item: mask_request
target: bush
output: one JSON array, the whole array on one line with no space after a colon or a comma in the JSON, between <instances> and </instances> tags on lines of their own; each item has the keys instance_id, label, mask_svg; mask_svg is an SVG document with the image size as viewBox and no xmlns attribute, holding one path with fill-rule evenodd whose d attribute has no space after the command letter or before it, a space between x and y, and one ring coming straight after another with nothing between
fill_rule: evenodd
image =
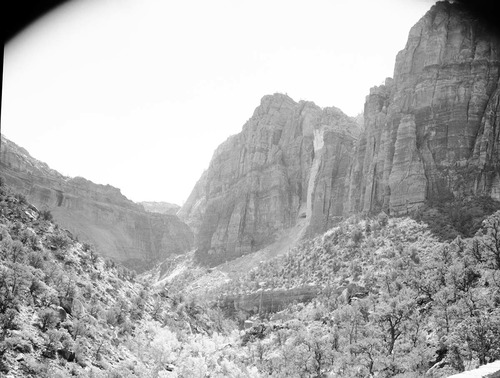
<instances>
[{"instance_id":1,"label":"bush","mask_svg":"<svg viewBox=\"0 0 500 378\"><path fill-rule=\"evenodd\" d=\"M358 230L357 228L353 230L351 234L351 238L354 243L356 245L362 241L363 237L363 233L359 228Z\"/></svg>"},{"instance_id":2,"label":"bush","mask_svg":"<svg viewBox=\"0 0 500 378\"><path fill-rule=\"evenodd\" d=\"M62 336L62 332L54 329L49 330L43 335L45 340L44 346L45 348L42 353L45 357L51 358L55 358L57 351L62 348L61 340Z\"/></svg>"},{"instance_id":3,"label":"bush","mask_svg":"<svg viewBox=\"0 0 500 378\"><path fill-rule=\"evenodd\" d=\"M20 204L27 204L27 200L25 196L24 195L20 193L16 193L15 195L14 193L14 198L16 198Z\"/></svg>"},{"instance_id":4,"label":"bush","mask_svg":"<svg viewBox=\"0 0 500 378\"><path fill-rule=\"evenodd\" d=\"M45 364L39 362L34 358L30 356L28 356L24 361L21 366L24 372L28 374L29 376L38 377L47 377L48 375L48 366Z\"/></svg>"},{"instance_id":5,"label":"bush","mask_svg":"<svg viewBox=\"0 0 500 378\"><path fill-rule=\"evenodd\" d=\"M53 310L49 308L41 310L38 313L39 321L39 325L40 327L44 332L55 327L59 321L59 317L57 313Z\"/></svg>"},{"instance_id":6,"label":"bush","mask_svg":"<svg viewBox=\"0 0 500 378\"><path fill-rule=\"evenodd\" d=\"M53 234L48 237L47 240L49 247L54 248L52 249L62 250L67 248L71 242L71 240L65 235L61 233L56 233L58 234Z\"/></svg>"},{"instance_id":7,"label":"bush","mask_svg":"<svg viewBox=\"0 0 500 378\"><path fill-rule=\"evenodd\" d=\"M0 314L0 322L2 333L2 337L4 337L7 331L10 330L14 330L19 329L19 325L17 319L17 311L11 308L9 308L2 314Z\"/></svg>"},{"instance_id":8,"label":"bush","mask_svg":"<svg viewBox=\"0 0 500 378\"><path fill-rule=\"evenodd\" d=\"M40 213L42 220L49 221L49 222L53 221L53 216L50 210L42 210Z\"/></svg>"},{"instance_id":9,"label":"bush","mask_svg":"<svg viewBox=\"0 0 500 378\"><path fill-rule=\"evenodd\" d=\"M32 349L31 342L22 337L16 335L16 336L6 338L4 342L4 347L8 350L12 350L16 351L20 353L28 353L32 352Z\"/></svg>"}]
</instances>

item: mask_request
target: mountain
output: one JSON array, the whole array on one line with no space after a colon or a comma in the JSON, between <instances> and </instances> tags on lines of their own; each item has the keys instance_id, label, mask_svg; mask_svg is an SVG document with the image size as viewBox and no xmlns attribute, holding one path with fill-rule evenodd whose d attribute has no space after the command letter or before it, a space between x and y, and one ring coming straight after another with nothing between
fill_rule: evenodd
<instances>
[{"instance_id":1,"label":"mountain","mask_svg":"<svg viewBox=\"0 0 500 378\"><path fill-rule=\"evenodd\" d=\"M220 353L206 345L212 345L221 351L229 342L237 346L239 334L228 335L234 328L234 322L224 319L220 310L206 306L202 303L187 302L176 293L152 288L149 282L141 282L135 272L99 256L91 245L76 240L70 233L51 221L46 211L39 211L21 194L12 192L0 178L0 376L8 378L98 377L190 377L194 368L223 372L219 376L249 376L244 366L234 367L229 375L224 373L240 351L236 348Z\"/></svg>"},{"instance_id":2,"label":"mountain","mask_svg":"<svg viewBox=\"0 0 500 378\"><path fill-rule=\"evenodd\" d=\"M322 109L311 102L301 101L297 103L285 94L276 94L263 97L252 117L245 124L241 133L233 136L217 148L207 170L199 180L185 204L177 214L195 230L198 257L214 265L263 248L279 238L281 232L299 224L302 233L308 226L310 234L323 231L343 214L349 169L354 156L354 149L360 130L355 120L334 107Z\"/></svg>"},{"instance_id":3,"label":"mountain","mask_svg":"<svg viewBox=\"0 0 500 378\"><path fill-rule=\"evenodd\" d=\"M329 229L343 217L358 213L378 213L383 211L390 215L412 214L425 205L473 197L500 200L500 91L499 87L500 39L456 3L439 2L411 29L406 47L397 55L393 78L386 79L385 84L371 89L366 101L363 115L351 119L335 108L322 109L310 102L296 102L284 94L265 96L241 132L231 137L216 150L208 168L199 180L179 214L194 230L198 261L214 265L254 252L284 238L287 234L311 236Z\"/></svg>"},{"instance_id":4,"label":"mountain","mask_svg":"<svg viewBox=\"0 0 500 378\"><path fill-rule=\"evenodd\" d=\"M499 36L490 32L478 19L473 17L458 4L439 2L411 29L406 47L397 55L393 79L387 79L384 85L372 88L366 100L364 112L364 131L360 138L350 184L348 212L378 212L382 210L395 215L409 213L427 201L438 202L468 195L490 197L500 201L500 90L499 86L500 48Z\"/></svg>"},{"instance_id":5,"label":"mountain","mask_svg":"<svg viewBox=\"0 0 500 378\"><path fill-rule=\"evenodd\" d=\"M100 254L122 263L127 266L141 271L173 254L183 253L191 248L193 241L191 229L174 215L146 212L142 206L131 201L121 194L120 190L108 185L99 185L80 177L72 178L66 177L34 158L24 149L2 136L0 158L1 174L9 187L26 196L28 200L41 210L50 210L56 221L83 240L95 245Z\"/></svg>"},{"instance_id":6,"label":"mountain","mask_svg":"<svg viewBox=\"0 0 500 378\"><path fill-rule=\"evenodd\" d=\"M139 204L143 206L146 211L154 213L167 214L172 215L176 215L176 214L180 208L180 206L178 205L165 202L143 201L145 202L139 202Z\"/></svg>"}]
</instances>

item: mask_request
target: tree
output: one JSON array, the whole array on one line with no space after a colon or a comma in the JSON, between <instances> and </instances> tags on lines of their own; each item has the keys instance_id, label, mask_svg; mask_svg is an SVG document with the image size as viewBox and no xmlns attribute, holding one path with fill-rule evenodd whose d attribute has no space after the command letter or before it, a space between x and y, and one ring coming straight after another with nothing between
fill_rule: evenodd
<instances>
[{"instance_id":1,"label":"tree","mask_svg":"<svg viewBox=\"0 0 500 378\"><path fill-rule=\"evenodd\" d=\"M59 321L59 317L57 313L53 310L49 308L45 308L47 309L43 309L38 312L39 324L42 331L44 332L55 327Z\"/></svg>"}]
</instances>

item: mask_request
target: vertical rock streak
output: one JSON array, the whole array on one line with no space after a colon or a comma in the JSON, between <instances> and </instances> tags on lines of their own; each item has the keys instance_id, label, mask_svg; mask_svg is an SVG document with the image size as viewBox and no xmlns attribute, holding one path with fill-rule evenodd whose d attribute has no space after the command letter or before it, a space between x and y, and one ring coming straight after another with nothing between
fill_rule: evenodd
<instances>
[{"instance_id":1,"label":"vertical rock streak","mask_svg":"<svg viewBox=\"0 0 500 378\"><path fill-rule=\"evenodd\" d=\"M310 172L308 185L307 190L306 218L309 223L312 215L313 207L313 201L312 199L316 184L316 177L318 173L323 153L324 140L323 138L324 128L322 127L319 129L315 129L314 132L313 146L314 156Z\"/></svg>"},{"instance_id":2,"label":"vertical rock streak","mask_svg":"<svg viewBox=\"0 0 500 378\"><path fill-rule=\"evenodd\" d=\"M356 121L335 108L322 109L310 102L295 102L286 95L277 94L264 97L251 118L244 126L241 133L230 138L217 149L204 178L200 179L188 200L178 214L196 229L196 245L200 254L213 264L223 262L265 247L284 235L283 231L299 225L301 230L305 229L304 220L310 224L309 232L319 232L324 230L333 217L342 215L342 208L331 205L331 199L344 197L349 164L354 152L354 144L360 131ZM337 180L331 176L336 172Z\"/></svg>"}]
</instances>

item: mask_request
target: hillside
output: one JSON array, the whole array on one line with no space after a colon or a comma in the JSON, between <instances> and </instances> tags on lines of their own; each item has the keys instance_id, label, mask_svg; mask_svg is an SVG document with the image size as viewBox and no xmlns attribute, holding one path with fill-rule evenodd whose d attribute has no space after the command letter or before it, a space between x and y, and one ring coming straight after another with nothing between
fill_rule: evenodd
<instances>
[{"instance_id":1,"label":"hillside","mask_svg":"<svg viewBox=\"0 0 500 378\"><path fill-rule=\"evenodd\" d=\"M165 263L149 279L158 279L158 286L205 298L212 298L228 317L249 328L240 340L253 354L259 372L275 377L322 376L364 377L373 374L380 377L443 377L500 359L500 211L484 219L481 228L473 238L458 237L451 241L441 241L426 224L407 218L389 218L383 213L376 217L352 217L314 239L308 240L281 256L266 261L238 276L230 276L221 268L208 269L197 267L187 254Z\"/></svg>"},{"instance_id":2,"label":"hillside","mask_svg":"<svg viewBox=\"0 0 500 378\"><path fill-rule=\"evenodd\" d=\"M230 312L256 314L269 319L258 334L268 356L264 364L271 372L275 369L286 372L291 364L300 364L299 355L288 361L291 346L308 346L296 333L317 337L315 360L309 361L309 368L320 372L329 368L348 376L377 374L381 376L417 377L443 376L500 358L500 211L483 222L483 228L474 238L464 239L458 238L451 242L439 242L424 224L420 224L408 218L392 219L387 218L352 220L345 222L278 259L266 262L238 280L217 291L224 308ZM277 316L265 312L280 310L272 307L272 300L262 303L262 293L278 302L289 293L310 286L316 286L320 293L308 305L300 304L284 306Z\"/></svg>"},{"instance_id":3,"label":"hillside","mask_svg":"<svg viewBox=\"0 0 500 378\"><path fill-rule=\"evenodd\" d=\"M172 254L178 254L189 250L194 242L191 230L174 215L145 212L144 207L129 200L118 189L108 185L99 185L80 177L72 178L64 176L33 157L24 149L1 135L0 175L11 188L22 194L39 209L50 210L56 221L76 235L95 246L99 254L126 265L131 268L141 272Z\"/></svg>"},{"instance_id":4,"label":"hillside","mask_svg":"<svg viewBox=\"0 0 500 378\"><path fill-rule=\"evenodd\" d=\"M183 283L192 281L196 271L189 269L189 255L177 256L188 269L171 272L178 264L163 267L169 278L152 287L151 281L98 256L90 245L76 241L70 233L51 222L50 211L39 212L21 196L0 185L0 262L1 372L8 377L64 377L72 375L94 377L122 376L205 377L207 373L215 377L297 377L338 376L353 377L372 373L382 377L443 377L500 358L500 258L500 211L488 217L475 238L439 242L426 226L407 218L389 219L384 215L374 218L350 219L283 256L262 263L243 277L217 289L212 302L183 292ZM315 295L304 301L300 289L316 286ZM296 300L282 302L279 308L271 307L276 298L289 299L292 292ZM238 330L237 324L254 326L245 330Z\"/></svg>"},{"instance_id":5,"label":"hillside","mask_svg":"<svg viewBox=\"0 0 500 378\"><path fill-rule=\"evenodd\" d=\"M236 342L239 336L232 322L224 319L220 310L190 301L180 295L155 290L146 282L138 281L135 272L100 257L92 246L78 241L70 233L51 221L51 212L36 210L22 195L13 193L0 181L0 375L7 377L61 378L70 376L87 377L203 377L207 371L218 377L233 376L250 377L249 369L234 363L236 351L225 347Z\"/></svg>"}]
</instances>

